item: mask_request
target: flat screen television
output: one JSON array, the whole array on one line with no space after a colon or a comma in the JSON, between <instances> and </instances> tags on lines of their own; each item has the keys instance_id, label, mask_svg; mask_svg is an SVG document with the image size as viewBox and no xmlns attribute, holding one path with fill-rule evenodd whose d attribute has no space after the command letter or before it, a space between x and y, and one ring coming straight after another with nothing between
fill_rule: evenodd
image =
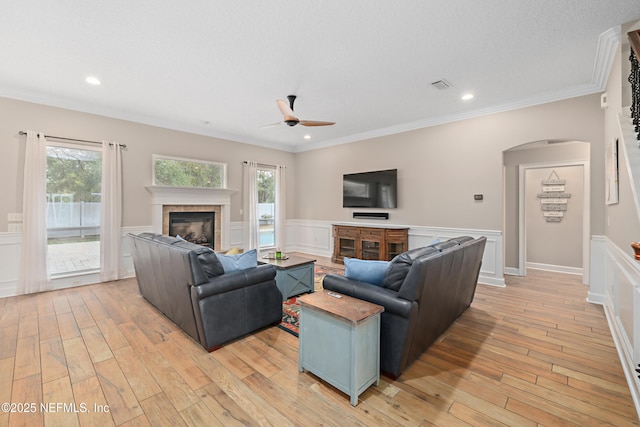
<instances>
[{"instance_id":1,"label":"flat screen television","mask_svg":"<svg viewBox=\"0 0 640 427\"><path fill-rule=\"evenodd\" d=\"M348 208L397 208L397 169L386 170L346 174L343 175L343 207Z\"/></svg>"}]
</instances>

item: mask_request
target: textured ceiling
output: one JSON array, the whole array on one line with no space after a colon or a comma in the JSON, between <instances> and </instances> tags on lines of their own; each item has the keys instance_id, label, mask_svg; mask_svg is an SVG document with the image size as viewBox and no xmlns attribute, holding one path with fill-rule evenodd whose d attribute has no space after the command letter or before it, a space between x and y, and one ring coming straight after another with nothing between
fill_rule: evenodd
<instances>
[{"instance_id":1,"label":"textured ceiling","mask_svg":"<svg viewBox=\"0 0 640 427\"><path fill-rule=\"evenodd\" d=\"M614 48L620 37L618 25L640 19L640 0L458 0L246 1L194 0L183 2L165 0L123 1L20 0L0 5L0 95L295 152L407 130L502 110L602 91ZM318 128L277 126L261 128L283 119L274 100L297 94L295 112L300 119L335 121L335 126ZM445 78L453 87L440 91L430 84ZM90 86L83 80L90 74L102 79L102 86ZM475 99L465 102L459 99L464 92L474 92Z\"/></svg>"}]
</instances>

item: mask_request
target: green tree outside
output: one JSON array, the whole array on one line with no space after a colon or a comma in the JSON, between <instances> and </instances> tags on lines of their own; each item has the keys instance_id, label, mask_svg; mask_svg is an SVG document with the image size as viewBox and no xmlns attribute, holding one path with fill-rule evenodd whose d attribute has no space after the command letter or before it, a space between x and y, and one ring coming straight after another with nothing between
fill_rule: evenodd
<instances>
[{"instance_id":1,"label":"green tree outside","mask_svg":"<svg viewBox=\"0 0 640 427\"><path fill-rule=\"evenodd\" d=\"M190 161L159 158L155 160L155 182L159 185L166 185L180 187L213 188L222 188L223 182L224 166L215 164Z\"/></svg>"}]
</instances>

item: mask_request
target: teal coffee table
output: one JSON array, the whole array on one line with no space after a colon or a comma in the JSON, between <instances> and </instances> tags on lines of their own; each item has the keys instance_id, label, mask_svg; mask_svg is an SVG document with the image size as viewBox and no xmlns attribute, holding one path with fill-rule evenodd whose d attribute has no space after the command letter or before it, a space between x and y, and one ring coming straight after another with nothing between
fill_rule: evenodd
<instances>
[{"instance_id":1,"label":"teal coffee table","mask_svg":"<svg viewBox=\"0 0 640 427\"><path fill-rule=\"evenodd\" d=\"M281 292L284 301L292 296L298 295L304 293L314 292L314 267L315 259L310 259L297 256L287 256L287 259L270 259L262 257L257 261L262 264L273 264L276 268L276 284Z\"/></svg>"},{"instance_id":2,"label":"teal coffee table","mask_svg":"<svg viewBox=\"0 0 640 427\"><path fill-rule=\"evenodd\" d=\"M380 376L380 317L385 307L354 298L325 290L321 290L313 294L305 295L299 298L300 308L299 353L299 372L307 370L349 395L351 405L356 406L358 402L358 396L373 384L378 385Z\"/></svg>"}]
</instances>

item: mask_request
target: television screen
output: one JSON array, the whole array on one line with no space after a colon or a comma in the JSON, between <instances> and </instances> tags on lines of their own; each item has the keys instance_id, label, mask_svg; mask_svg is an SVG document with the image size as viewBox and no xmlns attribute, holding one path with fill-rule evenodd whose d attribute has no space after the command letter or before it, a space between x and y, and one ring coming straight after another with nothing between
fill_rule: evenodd
<instances>
[{"instance_id":1,"label":"television screen","mask_svg":"<svg viewBox=\"0 0 640 427\"><path fill-rule=\"evenodd\" d=\"M343 207L358 208L397 208L397 169L347 174L343 175Z\"/></svg>"}]
</instances>

